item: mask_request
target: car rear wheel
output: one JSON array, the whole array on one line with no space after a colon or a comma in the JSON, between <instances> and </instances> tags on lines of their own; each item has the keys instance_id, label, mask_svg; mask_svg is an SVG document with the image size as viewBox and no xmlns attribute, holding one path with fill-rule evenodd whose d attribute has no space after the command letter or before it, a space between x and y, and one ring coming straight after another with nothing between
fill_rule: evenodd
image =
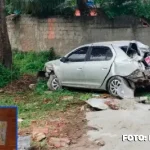
<instances>
[{"instance_id":1,"label":"car rear wheel","mask_svg":"<svg viewBox=\"0 0 150 150\"><path fill-rule=\"evenodd\" d=\"M48 88L53 91L55 91L61 88L61 86L59 80L56 75L50 75L50 77L47 83Z\"/></svg>"},{"instance_id":2,"label":"car rear wheel","mask_svg":"<svg viewBox=\"0 0 150 150\"><path fill-rule=\"evenodd\" d=\"M108 90L108 91L112 96L119 97L118 92L118 88L120 87L121 83L121 77L116 77L118 76L111 78L109 81L107 86Z\"/></svg>"}]
</instances>

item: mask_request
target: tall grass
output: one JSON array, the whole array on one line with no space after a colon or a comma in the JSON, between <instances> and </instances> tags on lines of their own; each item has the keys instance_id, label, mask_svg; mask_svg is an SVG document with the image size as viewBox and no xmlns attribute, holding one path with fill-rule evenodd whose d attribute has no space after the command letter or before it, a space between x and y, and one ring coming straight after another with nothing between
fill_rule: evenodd
<instances>
[{"instance_id":1,"label":"tall grass","mask_svg":"<svg viewBox=\"0 0 150 150\"><path fill-rule=\"evenodd\" d=\"M4 87L5 86L12 81L19 78L21 75L26 74L36 75L38 71L42 70L46 62L57 58L55 54L53 49L48 50L50 51L38 52L26 52L14 51L13 54L13 66L11 70L6 69L5 67L0 64L0 88Z\"/></svg>"},{"instance_id":2,"label":"tall grass","mask_svg":"<svg viewBox=\"0 0 150 150\"><path fill-rule=\"evenodd\" d=\"M53 49L48 50L50 51L38 52L21 52L15 51L13 55L13 58L14 66L18 68L21 74L35 74L39 71L43 69L44 65L46 62L57 58L55 54Z\"/></svg>"},{"instance_id":3,"label":"tall grass","mask_svg":"<svg viewBox=\"0 0 150 150\"><path fill-rule=\"evenodd\" d=\"M5 68L4 66L0 64L0 88L4 87L5 86L13 80L18 79L20 75L20 73L18 69L14 67L10 70Z\"/></svg>"}]
</instances>

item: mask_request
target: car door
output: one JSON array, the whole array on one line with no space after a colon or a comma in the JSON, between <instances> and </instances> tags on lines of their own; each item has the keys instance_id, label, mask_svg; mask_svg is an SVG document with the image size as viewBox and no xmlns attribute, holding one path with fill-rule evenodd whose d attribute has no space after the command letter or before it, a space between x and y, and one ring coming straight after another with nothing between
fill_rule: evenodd
<instances>
[{"instance_id":1,"label":"car door","mask_svg":"<svg viewBox=\"0 0 150 150\"><path fill-rule=\"evenodd\" d=\"M84 73L86 84L86 86L90 88L94 88L99 89L102 84L104 81L110 70L110 69L115 57L115 52L114 52L112 47L110 46L92 46L92 48L87 61L86 62L84 66Z\"/></svg>"},{"instance_id":2,"label":"car door","mask_svg":"<svg viewBox=\"0 0 150 150\"><path fill-rule=\"evenodd\" d=\"M83 69L85 62L89 47L87 46L84 47L81 47L71 53L67 56L67 60L69 61L62 63L61 62L62 78L62 85L66 86L81 87L84 85L83 79L84 81L84 76Z\"/></svg>"}]
</instances>

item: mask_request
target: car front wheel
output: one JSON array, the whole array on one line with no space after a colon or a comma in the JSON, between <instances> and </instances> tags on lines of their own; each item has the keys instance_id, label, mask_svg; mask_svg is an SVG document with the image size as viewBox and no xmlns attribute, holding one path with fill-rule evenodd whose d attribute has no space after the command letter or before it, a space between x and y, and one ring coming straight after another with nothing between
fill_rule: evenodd
<instances>
[{"instance_id":1,"label":"car front wheel","mask_svg":"<svg viewBox=\"0 0 150 150\"><path fill-rule=\"evenodd\" d=\"M61 88L61 86L59 80L56 75L50 75L50 77L47 83L48 88L52 91L55 91Z\"/></svg>"}]
</instances>

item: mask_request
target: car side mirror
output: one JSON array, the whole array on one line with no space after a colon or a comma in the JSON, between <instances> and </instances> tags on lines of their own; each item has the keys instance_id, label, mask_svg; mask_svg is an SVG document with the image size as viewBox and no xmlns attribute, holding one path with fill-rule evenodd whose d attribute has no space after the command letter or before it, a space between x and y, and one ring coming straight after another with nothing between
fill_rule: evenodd
<instances>
[{"instance_id":1,"label":"car side mirror","mask_svg":"<svg viewBox=\"0 0 150 150\"><path fill-rule=\"evenodd\" d=\"M69 61L70 60L66 57L62 57L60 60L61 62L65 62L64 63Z\"/></svg>"}]
</instances>

